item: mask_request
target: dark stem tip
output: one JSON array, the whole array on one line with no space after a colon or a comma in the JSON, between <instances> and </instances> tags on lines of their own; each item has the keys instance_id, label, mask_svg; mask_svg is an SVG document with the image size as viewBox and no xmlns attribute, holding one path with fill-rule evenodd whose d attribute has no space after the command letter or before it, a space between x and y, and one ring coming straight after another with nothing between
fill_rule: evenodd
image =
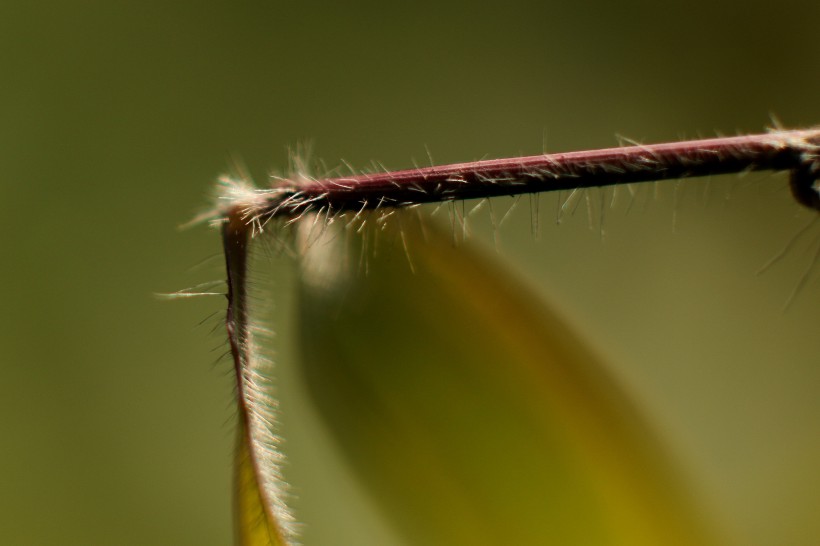
<instances>
[{"instance_id":1,"label":"dark stem tip","mask_svg":"<svg viewBox=\"0 0 820 546\"><path fill-rule=\"evenodd\" d=\"M799 165L791 170L790 182L790 186L793 197L801 204L809 208L820 211L820 157L813 153L803 152Z\"/></svg>"}]
</instances>

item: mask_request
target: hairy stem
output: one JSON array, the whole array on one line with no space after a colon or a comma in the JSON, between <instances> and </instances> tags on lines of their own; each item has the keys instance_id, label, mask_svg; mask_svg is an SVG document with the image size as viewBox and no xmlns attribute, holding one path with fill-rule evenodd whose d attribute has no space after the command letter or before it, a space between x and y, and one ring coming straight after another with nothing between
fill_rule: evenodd
<instances>
[{"instance_id":1,"label":"hairy stem","mask_svg":"<svg viewBox=\"0 0 820 546\"><path fill-rule=\"evenodd\" d=\"M655 180L736 173L752 170L792 170L791 186L794 196L803 205L820 210L817 181L820 168L820 129L809 129L648 145L637 145L605 149L482 161L387 172L314 179L300 173L297 177L279 180L272 189L263 190L246 209L258 221L275 217L296 218L306 213L320 211L325 213L408 206L425 203L634 183Z\"/></svg>"},{"instance_id":2,"label":"hairy stem","mask_svg":"<svg viewBox=\"0 0 820 546\"><path fill-rule=\"evenodd\" d=\"M252 329L248 315L248 288L247 269L249 253L250 231L247 225L241 220L237 211L231 211L222 227L223 246L226 263L228 292L227 297L226 327L235 370L239 415L238 444L235 480L235 507L237 511L236 531L239 544L265 544L273 546L290 544L292 530L288 527L292 519L282 497L278 464L282 456L274 449L273 432L269 427L275 418L266 412L267 398L258 391L266 387L260 375L258 357L255 353Z\"/></svg>"}]
</instances>

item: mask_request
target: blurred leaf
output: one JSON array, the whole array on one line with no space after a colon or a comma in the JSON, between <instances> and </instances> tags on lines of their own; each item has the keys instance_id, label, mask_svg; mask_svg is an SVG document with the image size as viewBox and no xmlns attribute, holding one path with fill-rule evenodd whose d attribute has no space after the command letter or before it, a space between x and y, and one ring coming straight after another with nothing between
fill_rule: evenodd
<instances>
[{"instance_id":1,"label":"blurred leaf","mask_svg":"<svg viewBox=\"0 0 820 546\"><path fill-rule=\"evenodd\" d=\"M302 366L317 405L354 470L411 544L559 544L702 545L712 543L702 517L697 514L659 447L622 392L610 381L604 366L558 315L541 304L504 271L466 246L453 247L450 235L422 225L412 213L397 213L386 228L371 220L362 234L328 228L318 240L307 243L303 261L299 319Z\"/></svg>"}]
</instances>

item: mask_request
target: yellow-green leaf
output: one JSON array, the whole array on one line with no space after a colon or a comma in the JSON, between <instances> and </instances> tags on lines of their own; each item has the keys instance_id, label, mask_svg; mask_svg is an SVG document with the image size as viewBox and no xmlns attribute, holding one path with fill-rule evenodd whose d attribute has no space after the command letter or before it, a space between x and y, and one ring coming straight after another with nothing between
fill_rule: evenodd
<instances>
[{"instance_id":1,"label":"yellow-green leaf","mask_svg":"<svg viewBox=\"0 0 820 546\"><path fill-rule=\"evenodd\" d=\"M246 427L242 418L240 422L238 433L235 466L235 485L236 489L234 497L235 511L236 538L238 546L286 546L287 542L279 523L271 515L261 494L256 470L251 455Z\"/></svg>"},{"instance_id":2,"label":"yellow-green leaf","mask_svg":"<svg viewBox=\"0 0 820 546\"><path fill-rule=\"evenodd\" d=\"M299 319L302 366L316 403L351 465L392 521L412 544L702 545L715 543L654 437L622 391L611 380L602 362L559 316L521 287L507 272L466 246L453 246L450 235L422 225L413 214L399 213L390 218L386 228L371 219L361 234L327 229L320 238L309 234L303 261Z\"/></svg>"},{"instance_id":3,"label":"yellow-green leaf","mask_svg":"<svg viewBox=\"0 0 820 546\"><path fill-rule=\"evenodd\" d=\"M276 435L276 401L273 396L270 362L260 354L257 339L262 330L249 320L249 306L247 270L250 233L239 211L233 210L223 226L223 240L228 276L228 306L226 322L237 387L238 425L237 448L235 466L235 513L237 541L240 546L288 546L293 535L292 518L284 499L284 488L280 468L283 457L278 448L279 439Z\"/></svg>"}]
</instances>

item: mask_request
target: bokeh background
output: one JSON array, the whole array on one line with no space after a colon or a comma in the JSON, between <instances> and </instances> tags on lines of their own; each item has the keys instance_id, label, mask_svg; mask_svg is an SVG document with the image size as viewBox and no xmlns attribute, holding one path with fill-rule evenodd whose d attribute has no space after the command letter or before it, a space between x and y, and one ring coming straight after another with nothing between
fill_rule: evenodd
<instances>
[{"instance_id":1,"label":"bokeh background","mask_svg":"<svg viewBox=\"0 0 820 546\"><path fill-rule=\"evenodd\" d=\"M0 173L4 295L0 320L0 542L18 545L226 544L231 542L232 386L216 316L225 302L220 297L168 302L153 296L222 277L217 232L206 228L176 229L204 206L214 180L238 154L258 181L287 164L286 146L312 138L316 157L364 166L373 158L394 169L428 161L426 147L438 163L614 145L616 133L645 142L764 129L773 113L787 126L808 126L820 122L820 42L815 38L820 4L806 1L570 2L436 3L236 2L7 2L0 3ZM768 272L756 277L757 269L786 246L815 213L801 210L790 198L785 175L751 174L703 182L668 183L640 192L628 213L623 198L606 211L602 238L598 215L588 220L585 202L559 226L554 221L558 196L541 198L538 237L533 235L529 208L522 205L499 231L499 257L564 313L607 359L691 476L692 485L742 544L818 544L820 492L820 364L817 339L820 270L816 266L786 312L783 306L815 258L820 230L815 224ZM311 449L310 428L295 419L304 403L288 363L288 269L283 265L277 302L284 427L292 462L287 470L297 493L308 544L348 544L357 533L388 541L377 516L334 522L332 497L310 505L324 478L345 468ZM493 248L491 224L475 221L476 240Z\"/></svg>"}]
</instances>

